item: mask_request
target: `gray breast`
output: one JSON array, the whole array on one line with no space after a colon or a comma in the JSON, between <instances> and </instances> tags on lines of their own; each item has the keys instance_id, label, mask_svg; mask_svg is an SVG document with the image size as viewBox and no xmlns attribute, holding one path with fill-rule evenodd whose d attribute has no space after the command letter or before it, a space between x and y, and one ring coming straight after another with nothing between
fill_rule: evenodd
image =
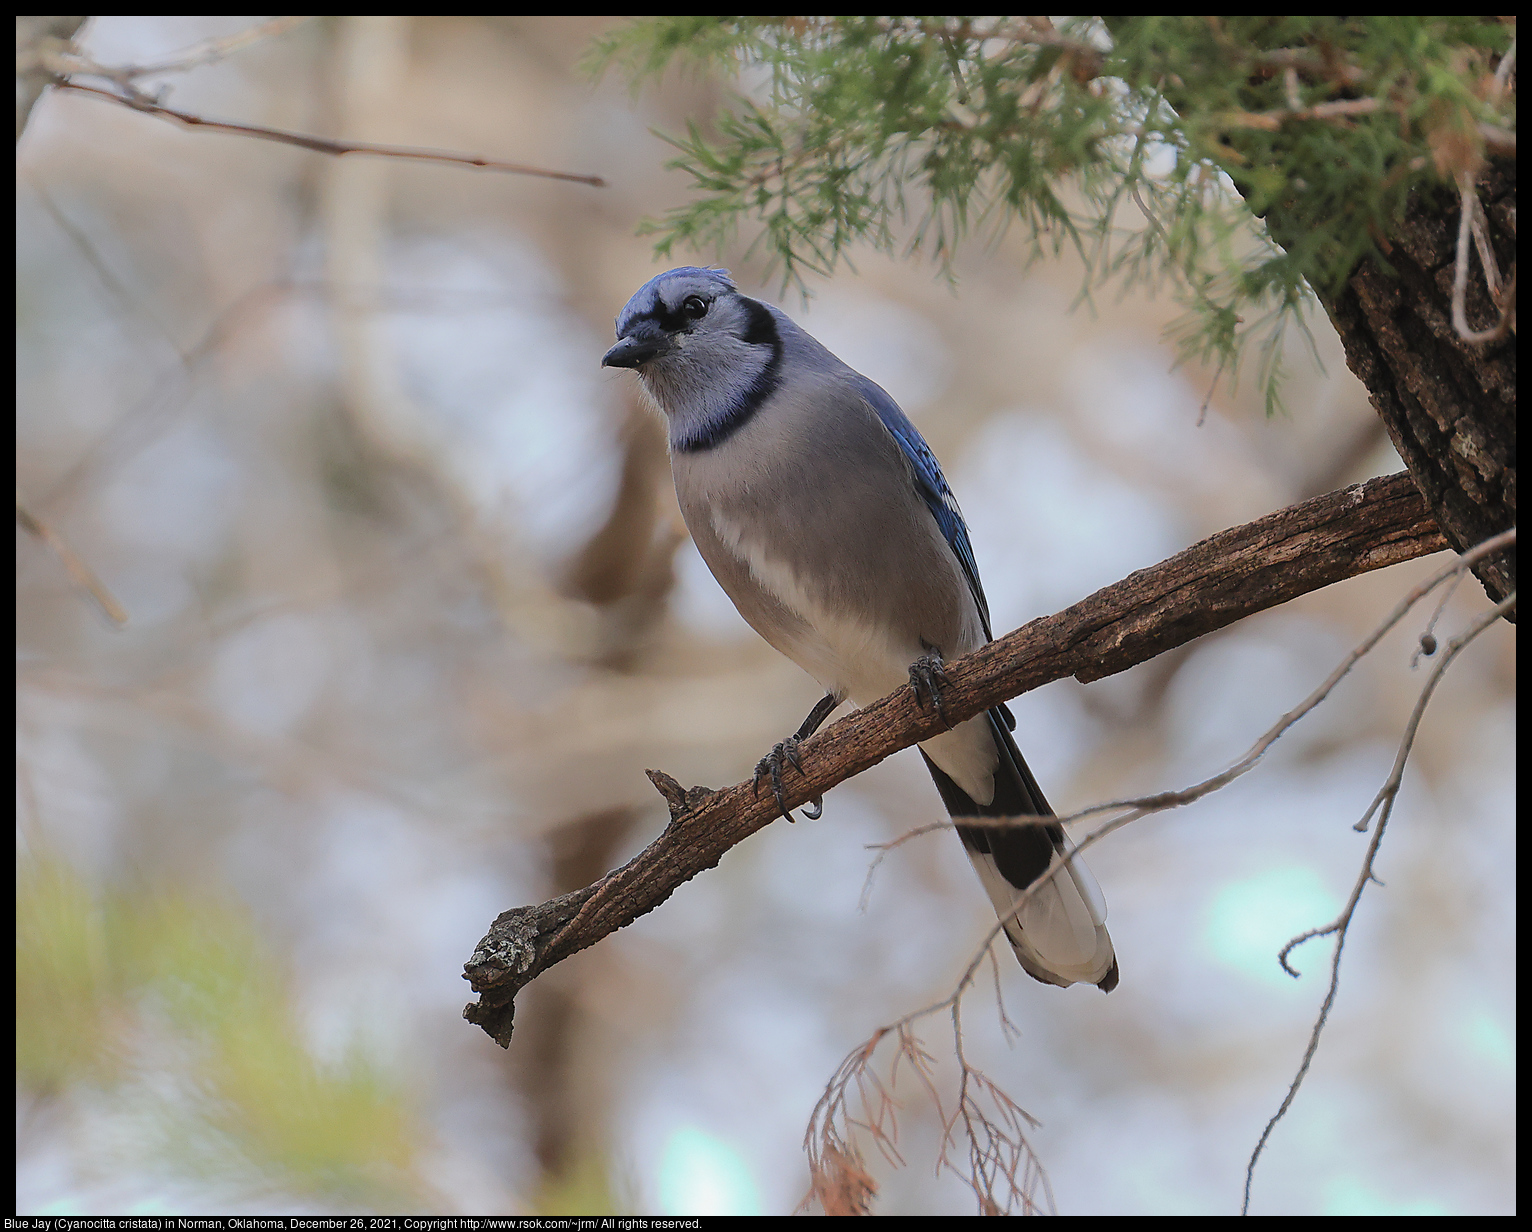
<instances>
[{"instance_id":1,"label":"gray breast","mask_svg":"<svg viewBox=\"0 0 1532 1232\"><path fill-rule=\"evenodd\" d=\"M738 592L756 587L741 575L742 565L714 559L728 548L718 530L741 529L786 567L828 612L877 622L898 641L933 646L951 659L983 642L976 609L957 561L915 487L909 465L895 440L845 376L832 372L801 379L777 393L770 406L716 450L674 456L673 467L682 511L703 555L752 625L757 623L745 607L761 602Z\"/></svg>"}]
</instances>

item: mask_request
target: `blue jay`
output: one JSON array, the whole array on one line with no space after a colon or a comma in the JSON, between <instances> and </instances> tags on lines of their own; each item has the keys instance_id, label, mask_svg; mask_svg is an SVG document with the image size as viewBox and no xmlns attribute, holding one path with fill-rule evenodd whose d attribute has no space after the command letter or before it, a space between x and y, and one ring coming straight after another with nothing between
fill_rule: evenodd
<instances>
[{"instance_id":1,"label":"blue jay","mask_svg":"<svg viewBox=\"0 0 1532 1232\"><path fill-rule=\"evenodd\" d=\"M911 682L925 704L940 705L941 664L991 641L989 616L965 522L936 459L918 431L883 388L848 367L775 307L740 294L727 271L684 266L659 275L637 290L616 319L617 343L603 356L603 366L633 369L667 420L671 465L681 511L702 558L749 625L827 690L799 730L760 761L755 779L769 775L780 808L783 762L801 770L796 749L844 699L864 706ZM1002 829L963 824L963 818L1054 815L1012 739L1010 710L1000 705L920 744L925 763L1023 968L1037 980L1060 986L1087 982L1110 992L1119 978L1101 891L1079 857L1063 869L1071 843L1058 824ZM1015 915L1019 893L1053 873Z\"/></svg>"}]
</instances>

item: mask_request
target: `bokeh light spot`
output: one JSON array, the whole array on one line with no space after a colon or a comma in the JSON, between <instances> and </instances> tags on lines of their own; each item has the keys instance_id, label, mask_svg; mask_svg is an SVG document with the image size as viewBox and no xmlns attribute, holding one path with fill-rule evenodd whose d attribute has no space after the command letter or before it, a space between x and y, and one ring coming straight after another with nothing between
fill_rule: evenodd
<instances>
[{"instance_id":1,"label":"bokeh light spot","mask_svg":"<svg viewBox=\"0 0 1532 1232\"><path fill-rule=\"evenodd\" d=\"M1327 1187L1323 1214L1327 1216L1446 1216L1453 1213L1440 1203L1427 1200L1400 1201L1389 1198L1353 1176L1345 1176L1330 1182Z\"/></svg>"},{"instance_id":2,"label":"bokeh light spot","mask_svg":"<svg viewBox=\"0 0 1532 1232\"><path fill-rule=\"evenodd\" d=\"M1289 940L1307 930L1327 924L1336 917L1341 905L1312 868L1290 865L1225 885L1215 894L1207 917L1206 941L1213 955L1226 965L1268 982L1289 984L1290 978L1280 967L1276 955ZM1307 952L1314 944L1310 943L1293 951L1288 961L1295 969L1303 970L1314 961Z\"/></svg>"},{"instance_id":3,"label":"bokeh light spot","mask_svg":"<svg viewBox=\"0 0 1532 1232\"><path fill-rule=\"evenodd\" d=\"M1470 1047L1482 1058L1505 1070L1514 1071L1516 1056L1513 1036L1497 1018L1488 1012L1480 1010L1470 1015L1465 1024L1465 1031Z\"/></svg>"},{"instance_id":4,"label":"bokeh light spot","mask_svg":"<svg viewBox=\"0 0 1532 1232\"><path fill-rule=\"evenodd\" d=\"M682 1128L671 1135L662 1158L659 1181L660 1199L664 1213L671 1215L759 1215L763 1213L758 1188L748 1165L740 1153L717 1138L695 1128Z\"/></svg>"}]
</instances>

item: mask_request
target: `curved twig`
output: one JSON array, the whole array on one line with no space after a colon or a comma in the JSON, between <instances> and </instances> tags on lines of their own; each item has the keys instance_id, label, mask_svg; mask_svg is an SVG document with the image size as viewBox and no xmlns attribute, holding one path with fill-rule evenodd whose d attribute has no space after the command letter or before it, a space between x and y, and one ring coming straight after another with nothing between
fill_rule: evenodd
<instances>
[{"instance_id":1,"label":"curved twig","mask_svg":"<svg viewBox=\"0 0 1532 1232\"><path fill-rule=\"evenodd\" d=\"M1498 268L1484 231L1478 194L1470 178L1466 175L1460 178L1459 192L1461 205L1451 301L1451 312L1454 329L1463 341L1473 344L1484 344L1499 341L1508 334L1514 321L1516 284L1514 274L1508 287L1502 293ZM1465 305L1468 274L1469 242L1472 237L1479 252L1491 301L1499 307L1500 315L1495 325L1486 330L1475 331L1468 324Z\"/></svg>"},{"instance_id":2,"label":"curved twig","mask_svg":"<svg viewBox=\"0 0 1532 1232\"><path fill-rule=\"evenodd\" d=\"M1420 693L1402 737L1391 774L1355 828L1364 831L1374 812L1380 815L1348 901L1336 919L1324 927L1308 930L1288 942L1279 953L1279 962L1287 973L1297 979L1300 975L1286 961L1292 950L1309 940L1333 934L1336 939L1332 956L1329 986L1300 1063L1279 1108L1267 1122L1247 1163L1241 1214L1248 1214L1255 1167L1277 1123L1286 1115L1308 1073L1338 994L1340 965L1348 932L1366 885L1376 879L1373 871L1376 857L1402 781L1402 775L1428 701L1452 661L1463 649L1517 605L1514 593L1474 621L1462 635L1449 641L1447 651L1434 667Z\"/></svg>"}]
</instances>

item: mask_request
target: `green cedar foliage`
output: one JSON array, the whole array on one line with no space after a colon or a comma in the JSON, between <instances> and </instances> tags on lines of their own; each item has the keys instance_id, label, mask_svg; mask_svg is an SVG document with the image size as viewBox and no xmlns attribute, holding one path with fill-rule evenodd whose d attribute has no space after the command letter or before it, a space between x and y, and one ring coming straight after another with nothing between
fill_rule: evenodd
<instances>
[{"instance_id":1,"label":"green cedar foliage","mask_svg":"<svg viewBox=\"0 0 1532 1232\"><path fill-rule=\"evenodd\" d=\"M1483 161L1485 126L1514 131L1514 89L1495 85L1494 70L1514 40L1514 20L1473 16L1169 16L1066 19L987 17L681 17L643 18L612 31L591 50L592 68L618 67L637 86L677 60L738 75L746 87L720 115L671 140L696 189L692 201L642 225L664 257L677 245L717 252L745 226L755 233L747 256L760 252L788 285L833 270L857 241L885 251L930 252L945 266L959 240L1022 223L1035 256L1071 243L1088 261L1085 295L1111 277L1156 286L1169 280L1189 312L1174 328L1182 353L1235 373L1246 341L1258 339L1269 408L1275 398L1283 331L1301 320L1312 290L1332 295L1362 256L1386 257L1386 238L1410 196L1473 174ZM1274 243L1261 220L1270 218L1285 242Z\"/></svg>"}]
</instances>

